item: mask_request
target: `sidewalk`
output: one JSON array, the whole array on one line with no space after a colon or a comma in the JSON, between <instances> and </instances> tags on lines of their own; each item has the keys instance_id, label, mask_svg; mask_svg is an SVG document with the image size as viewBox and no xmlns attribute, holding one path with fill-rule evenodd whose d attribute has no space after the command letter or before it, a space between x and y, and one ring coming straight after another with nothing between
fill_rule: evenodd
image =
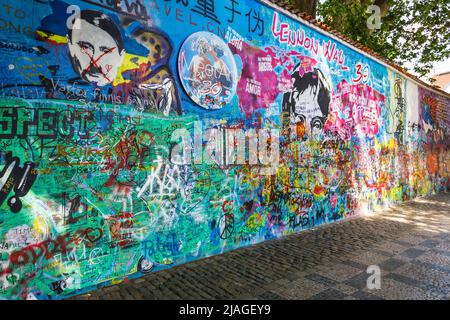
<instances>
[{"instance_id":1,"label":"sidewalk","mask_svg":"<svg viewBox=\"0 0 450 320\"><path fill-rule=\"evenodd\" d=\"M450 299L450 194L444 194L410 202L374 215L356 218L306 231L299 234L249 247L155 273L127 283L109 287L73 298L76 299L264 299ZM381 269L381 290L367 290L367 268L371 265L378 265Z\"/></svg>"}]
</instances>

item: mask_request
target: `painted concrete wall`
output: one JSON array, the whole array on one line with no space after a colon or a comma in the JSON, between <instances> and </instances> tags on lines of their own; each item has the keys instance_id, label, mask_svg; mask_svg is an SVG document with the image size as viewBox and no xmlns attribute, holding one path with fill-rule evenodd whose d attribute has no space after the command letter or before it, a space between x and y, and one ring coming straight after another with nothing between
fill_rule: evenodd
<instances>
[{"instance_id":1,"label":"painted concrete wall","mask_svg":"<svg viewBox=\"0 0 450 320\"><path fill-rule=\"evenodd\" d=\"M59 299L184 263L350 217L419 196L447 191L450 187L449 98L432 93L346 46L257 1L131 0L0 0L0 297L8 299Z\"/></svg>"}]
</instances>

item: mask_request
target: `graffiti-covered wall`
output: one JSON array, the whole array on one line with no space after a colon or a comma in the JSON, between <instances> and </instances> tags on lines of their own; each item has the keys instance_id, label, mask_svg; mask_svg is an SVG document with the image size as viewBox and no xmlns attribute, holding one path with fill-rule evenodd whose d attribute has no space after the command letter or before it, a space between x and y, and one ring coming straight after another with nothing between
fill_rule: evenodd
<instances>
[{"instance_id":1,"label":"graffiti-covered wall","mask_svg":"<svg viewBox=\"0 0 450 320\"><path fill-rule=\"evenodd\" d=\"M257 0L0 0L0 297L7 299L59 299L184 263L297 232L417 197L449 190L450 145L450 99L423 88L364 55Z\"/></svg>"}]
</instances>

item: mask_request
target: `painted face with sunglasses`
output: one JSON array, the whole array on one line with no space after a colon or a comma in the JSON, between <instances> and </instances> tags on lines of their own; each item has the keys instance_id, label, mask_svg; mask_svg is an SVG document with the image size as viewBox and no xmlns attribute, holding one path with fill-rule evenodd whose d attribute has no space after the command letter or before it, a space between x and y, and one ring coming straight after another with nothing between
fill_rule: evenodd
<instances>
[{"instance_id":1,"label":"painted face with sunglasses","mask_svg":"<svg viewBox=\"0 0 450 320\"><path fill-rule=\"evenodd\" d=\"M307 136L316 137L321 134L329 113L329 107L331 99L331 90L330 85L320 70L316 69L301 76L297 69L298 65L292 75L294 82L292 91L285 94L283 101L283 112L289 116L289 125L303 125Z\"/></svg>"}]
</instances>

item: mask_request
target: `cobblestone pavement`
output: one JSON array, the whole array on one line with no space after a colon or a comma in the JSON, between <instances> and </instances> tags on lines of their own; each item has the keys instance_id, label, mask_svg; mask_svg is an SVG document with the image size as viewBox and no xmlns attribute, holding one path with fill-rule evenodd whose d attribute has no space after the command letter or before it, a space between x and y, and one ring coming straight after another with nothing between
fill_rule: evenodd
<instances>
[{"instance_id":1,"label":"cobblestone pavement","mask_svg":"<svg viewBox=\"0 0 450 320\"><path fill-rule=\"evenodd\" d=\"M416 200L373 214L319 227L280 239L274 240L155 273L129 282L101 289L75 298L80 299L252 299L264 300L285 299L422 299L450 299L450 194L446 194ZM371 265L378 265L381 269L381 290L367 290L367 267Z\"/></svg>"}]
</instances>

